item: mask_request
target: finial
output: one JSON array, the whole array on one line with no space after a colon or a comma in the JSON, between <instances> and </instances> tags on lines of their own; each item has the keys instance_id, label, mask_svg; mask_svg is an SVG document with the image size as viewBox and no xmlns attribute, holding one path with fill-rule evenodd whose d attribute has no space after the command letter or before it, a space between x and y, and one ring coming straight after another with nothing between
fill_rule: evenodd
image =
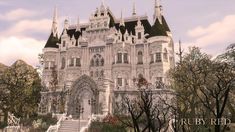
<instances>
[{"instance_id":1,"label":"finial","mask_svg":"<svg viewBox=\"0 0 235 132\"><path fill-rule=\"evenodd\" d=\"M121 10L121 15L120 26L123 25L121 26L125 26L124 20L123 17L123 10Z\"/></svg>"},{"instance_id":2,"label":"finial","mask_svg":"<svg viewBox=\"0 0 235 132\"><path fill-rule=\"evenodd\" d=\"M57 25L58 27L57 16L57 9L56 5L54 9L53 20L52 27L51 32L52 32L54 37L56 37L58 34L58 29Z\"/></svg>"},{"instance_id":3,"label":"finial","mask_svg":"<svg viewBox=\"0 0 235 132\"><path fill-rule=\"evenodd\" d=\"M154 14L154 18L153 16L155 22L156 20L157 18L162 25L162 15L160 1L159 0L155 0Z\"/></svg>"},{"instance_id":4,"label":"finial","mask_svg":"<svg viewBox=\"0 0 235 132\"><path fill-rule=\"evenodd\" d=\"M133 0L133 10L132 15L135 16L136 14L136 5L135 0Z\"/></svg>"},{"instance_id":5,"label":"finial","mask_svg":"<svg viewBox=\"0 0 235 132\"><path fill-rule=\"evenodd\" d=\"M77 23L76 31L80 31L80 21L78 16Z\"/></svg>"}]
</instances>

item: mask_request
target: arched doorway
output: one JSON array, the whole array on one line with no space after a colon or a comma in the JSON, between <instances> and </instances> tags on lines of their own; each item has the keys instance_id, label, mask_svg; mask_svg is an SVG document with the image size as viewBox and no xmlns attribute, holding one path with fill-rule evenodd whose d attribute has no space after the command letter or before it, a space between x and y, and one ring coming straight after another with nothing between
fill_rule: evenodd
<instances>
[{"instance_id":1,"label":"arched doorway","mask_svg":"<svg viewBox=\"0 0 235 132\"><path fill-rule=\"evenodd\" d=\"M73 118L87 119L93 114L97 114L98 112L98 108L99 96L98 88L96 84L93 79L86 75L82 75L78 80L76 80L72 86L70 93L70 95L68 105L68 115L72 115Z\"/></svg>"}]
</instances>

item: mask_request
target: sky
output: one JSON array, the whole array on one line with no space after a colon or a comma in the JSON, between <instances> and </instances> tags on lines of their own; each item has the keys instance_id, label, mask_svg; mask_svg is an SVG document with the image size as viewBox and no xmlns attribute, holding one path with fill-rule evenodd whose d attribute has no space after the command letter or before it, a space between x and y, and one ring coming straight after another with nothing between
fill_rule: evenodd
<instances>
[{"instance_id":1,"label":"sky","mask_svg":"<svg viewBox=\"0 0 235 132\"><path fill-rule=\"evenodd\" d=\"M10 65L16 60L21 59L34 66L39 65L38 54L41 53L44 46L50 34L54 7L57 6L58 10L59 24L60 32L63 25L64 18L68 18L71 24L75 24L78 17L79 17L81 23L87 22L90 16L95 10L95 9L101 5L102 0L0 0L0 62L6 65ZM163 12L172 32L175 45L175 49L177 49L179 38L182 42L183 50L187 51L189 46L196 46L201 47L202 51L214 56L215 56L223 52L227 46L235 42L235 0L161 0L161 4L163 7ZM147 14L150 22L152 23L154 7L154 0L108 0L103 0L106 6L110 8L116 18L120 18L122 10L124 18L131 16L133 3L135 1L136 5L137 15L142 15Z\"/></svg>"}]
</instances>

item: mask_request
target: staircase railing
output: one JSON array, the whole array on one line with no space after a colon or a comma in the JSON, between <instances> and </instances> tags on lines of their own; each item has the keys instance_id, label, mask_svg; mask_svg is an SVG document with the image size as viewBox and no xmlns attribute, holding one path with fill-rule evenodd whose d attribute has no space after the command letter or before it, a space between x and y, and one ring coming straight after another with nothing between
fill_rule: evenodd
<instances>
[{"instance_id":1,"label":"staircase railing","mask_svg":"<svg viewBox=\"0 0 235 132\"><path fill-rule=\"evenodd\" d=\"M61 122L65 120L66 118L66 114L62 114L62 115L59 119L56 125L50 125L47 131L45 132L58 132L59 129L61 125Z\"/></svg>"},{"instance_id":2,"label":"staircase railing","mask_svg":"<svg viewBox=\"0 0 235 132\"><path fill-rule=\"evenodd\" d=\"M8 120L7 121L8 125L5 129L5 131L12 130L17 131L15 132L19 131L20 127L20 118L16 118L13 113L12 115L9 111L8 114Z\"/></svg>"},{"instance_id":3,"label":"staircase railing","mask_svg":"<svg viewBox=\"0 0 235 132\"><path fill-rule=\"evenodd\" d=\"M92 122L92 121L97 120L101 120L105 118L107 116L105 114L103 115L92 114L91 118L89 119L87 125L81 128L80 131L81 132L86 132L90 126Z\"/></svg>"}]
</instances>

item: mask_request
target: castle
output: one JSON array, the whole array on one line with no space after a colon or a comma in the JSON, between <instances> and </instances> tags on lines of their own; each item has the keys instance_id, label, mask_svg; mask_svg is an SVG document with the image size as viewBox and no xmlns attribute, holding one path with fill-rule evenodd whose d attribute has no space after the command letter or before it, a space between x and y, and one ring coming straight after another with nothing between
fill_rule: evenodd
<instances>
[{"instance_id":1,"label":"castle","mask_svg":"<svg viewBox=\"0 0 235 132\"><path fill-rule=\"evenodd\" d=\"M125 18L122 17L116 18L108 7L102 3L89 18L89 23L80 23L78 18L77 24L71 25L68 20L64 20L64 27L60 36L58 33L57 10L54 11L53 21L50 35L43 50L43 65L42 82L45 86L46 90L42 91L42 96L39 108L39 113L66 113L76 118L79 116L84 119L88 118L91 114L97 114L112 113L114 101L116 103L122 94L131 94L137 91L135 79L142 75L149 83L154 85L157 81L165 84L169 84L166 73L170 68L174 67L174 45L171 32L165 19L162 13L162 7L157 0L155 0L153 20L153 24L150 24L147 15L139 16L136 13L135 4L133 8L132 16Z\"/></svg>"}]
</instances>

